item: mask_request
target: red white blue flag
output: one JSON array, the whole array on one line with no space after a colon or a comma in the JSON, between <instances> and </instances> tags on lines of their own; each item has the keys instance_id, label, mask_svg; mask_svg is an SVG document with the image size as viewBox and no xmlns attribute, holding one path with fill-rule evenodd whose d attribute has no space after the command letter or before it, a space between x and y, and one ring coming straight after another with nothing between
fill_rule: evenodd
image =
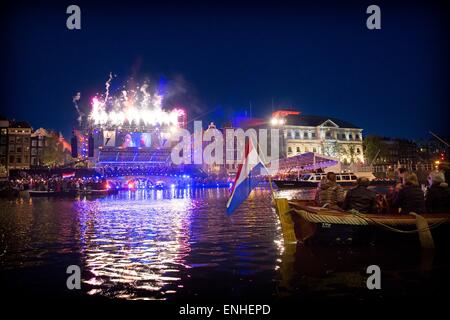
<instances>
[{"instance_id":1,"label":"red white blue flag","mask_svg":"<svg viewBox=\"0 0 450 320\"><path fill-rule=\"evenodd\" d=\"M232 187L231 196L227 204L227 214L232 214L241 203L245 201L251 192L258 184L260 182L263 175L268 174L268 171L258 153L251 139L249 139L245 154L243 163L239 166L235 181Z\"/></svg>"}]
</instances>

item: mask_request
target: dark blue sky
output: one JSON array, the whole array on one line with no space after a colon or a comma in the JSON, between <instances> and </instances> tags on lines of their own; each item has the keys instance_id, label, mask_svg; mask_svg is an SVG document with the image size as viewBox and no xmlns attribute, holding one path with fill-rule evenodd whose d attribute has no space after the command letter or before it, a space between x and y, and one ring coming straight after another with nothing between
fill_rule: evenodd
<instances>
[{"instance_id":1,"label":"dark blue sky","mask_svg":"<svg viewBox=\"0 0 450 320\"><path fill-rule=\"evenodd\" d=\"M36 128L42 126L59 130L68 136L76 121L76 113L72 103L73 92L82 91L81 105L88 109L88 97L97 92L102 92L109 72L117 74L116 87L131 75L141 80L147 76L156 79L163 77L187 92L177 99L188 107L190 118L215 110L203 117L203 121L227 119L234 111L244 111L252 101L253 116L270 117L272 98L276 108L292 107L306 114L328 115L352 122L365 129L365 133L412 138L428 137L428 129L441 134L449 134L448 9L438 4L399 2L348 2L344 5L331 2L290 4L206 5L156 5L130 1L118 3L103 2L95 4L60 1L54 4L2 4L1 13L2 56L1 61L3 99L1 113L10 118L28 121ZM82 31L66 30L66 7L73 3L80 5L82 14ZM366 7L372 3L380 4L382 15L382 30L371 31L366 28Z\"/></svg>"}]
</instances>

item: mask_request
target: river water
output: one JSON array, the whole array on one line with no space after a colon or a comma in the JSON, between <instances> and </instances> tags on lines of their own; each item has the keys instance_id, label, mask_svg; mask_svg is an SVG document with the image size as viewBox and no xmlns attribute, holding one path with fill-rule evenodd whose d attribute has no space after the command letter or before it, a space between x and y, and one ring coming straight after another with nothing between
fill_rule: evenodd
<instances>
[{"instance_id":1,"label":"river water","mask_svg":"<svg viewBox=\"0 0 450 320\"><path fill-rule=\"evenodd\" d=\"M225 214L228 189L203 189L205 190L125 191L117 195L99 198L60 199L23 197L12 200L0 199L0 263L2 290L21 297L35 296L64 298L76 296L83 299L113 298L118 299L180 300L257 299L265 300L282 299L328 299L333 298L380 299L428 295L445 287L449 282L445 276L449 268L448 251L423 254L417 247L398 250L390 248L364 247L341 247L313 248L283 244L280 224L271 203L269 190L258 189L231 217ZM366 267L372 264L378 264L383 272L383 290L369 291L366 286ZM66 270L69 265L79 265L82 272L81 290L69 291L66 286Z\"/></svg>"}]
</instances>

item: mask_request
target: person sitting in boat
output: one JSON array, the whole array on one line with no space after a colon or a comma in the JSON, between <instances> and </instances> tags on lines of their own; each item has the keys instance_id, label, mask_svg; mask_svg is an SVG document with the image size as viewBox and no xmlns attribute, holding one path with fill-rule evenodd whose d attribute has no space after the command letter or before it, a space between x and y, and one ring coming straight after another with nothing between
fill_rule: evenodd
<instances>
[{"instance_id":1,"label":"person sitting in boat","mask_svg":"<svg viewBox=\"0 0 450 320\"><path fill-rule=\"evenodd\" d=\"M316 195L316 201L318 205L322 206L326 206L332 208L339 208L339 206L344 200L344 191L342 187L336 183L336 174L333 172L327 172L326 178L322 179L317 190Z\"/></svg>"},{"instance_id":2,"label":"person sitting in boat","mask_svg":"<svg viewBox=\"0 0 450 320\"><path fill-rule=\"evenodd\" d=\"M450 213L450 190L447 183L445 183L445 177L443 172L437 171L432 171L429 175L428 179L430 186L427 191L425 199L426 208L428 213Z\"/></svg>"},{"instance_id":3,"label":"person sitting in boat","mask_svg":"<svg viewBox=\"0 0 450 320\"><path fill-rule=\"evenodd\" d=\"M405 177L408 173L408 170L407 172L406 168L401 167L397 169L398 178L397 181L395 188L395 189L397 192L401 190L405 184Z\"/></svg>"},{"instance_id":4,"label":"person sitting in boat","mask_svg":"<svg viewBox=\"0 0 450 320\"><path fill-rule=\"evenodd\" d=\"M416 174L412 173L406 173L404 179L404 183L403 187L399 190L394 200L393 207L401 209L401 213L407 214L411 212L420 213L425 213L425 203L424 194L419 184L418 179Z\"/></svg>"},{"instance_id":5,"label":"person sitting in boat","mask_svg":"<svg viewBox=\"0 0 450 320\"><path fill-rule=\"evenodd\" d=\"M349 210L353 209L358 211L362 213L377 213L377 203L376 194L374 191L367 189L370 183L368 178L364 177L360 177L357 181L357 186L347 192L342 208L345 210Z\"/></svg>"}]
</instances>

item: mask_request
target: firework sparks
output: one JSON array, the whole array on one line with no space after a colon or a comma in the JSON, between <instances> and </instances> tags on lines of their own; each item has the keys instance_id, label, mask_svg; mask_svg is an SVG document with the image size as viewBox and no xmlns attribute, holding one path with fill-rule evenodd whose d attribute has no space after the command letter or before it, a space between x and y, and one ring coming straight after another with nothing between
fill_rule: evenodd
<instances>
[{"instance_id":1,"label":"firework sparks","mask_svg":"<svg viewBox=\"0 0 450 320\"><path fill-rule=\"evenodd\" d=\"M163 97L157 93L148 93L148 84L146 83L136 89L124 90L117 96L111 95L109 90L112 78L111 73L106 85L106 93L102 96L96 96L91 100L92 110L89 119L96 125L105 125L120 126L126 124L138 126L140 125L155 126L177 126L179 117L183 111L176 109L169 111L165 111L162 107Z\"/></svg>"}]
</instances>

